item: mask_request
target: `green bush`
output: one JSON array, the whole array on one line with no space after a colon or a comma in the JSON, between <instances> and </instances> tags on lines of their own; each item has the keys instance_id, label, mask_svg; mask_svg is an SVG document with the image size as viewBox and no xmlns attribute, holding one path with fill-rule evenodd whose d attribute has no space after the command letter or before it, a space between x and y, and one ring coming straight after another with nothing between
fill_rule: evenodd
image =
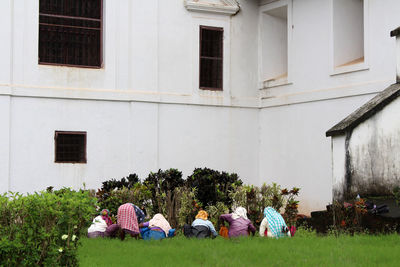
<instances>
[{"instance_id":1,"label":"green bush","mask_svg":"<svg viewBox=\"0 0 400 267\"><path fill-rule=\"evenodd\" d=\"M183 227L184 224L191 224L195 218L196 215L200 207L197 203L197 201L195 196L196 192L196 188L190 188L183 186L185 187L180 187L175 189L176 191L177 197L179 200L179 206L176 208L178 209L177 214L178 227Z\"/></svg>"},{"instance_id":2,"label":"green bush","mask_svg":"<svg viewBox=\"0 0 400 267\"><path fill-rule=\"evenodd\" d=\"M172 168L164 171L160 169L157 173L151 172L147 178L145 179L144 183L149 189L151 193L151 201L153 209L151 213L153 214L157 213L161 213L165 215L171 226L176 227L178 226L178 218L177 220L179 205L179 200L176 193L175 189L184 186L184 181L182 177L182 172L176 169Z\"/></svg>"},{"instance_id":3,"label":"green bush","mask_svg":"<svg viewBox=\"0 0 400 267\"><path fill-rule=\"evenodd\" d=\"M222 202L218 202L214 205L206 207L206 210L209 216L208 220L209 219L212 222L214 226L218 228L219 218L222 214L226 214L229 213L229 208Z\"/></svg>"},{"instance_id":4,"label":"green bush","mask_svg":"<svg viewBox=\"0 0 400 267\"><path fill-rule=\"evenodd\" d=\"M298 203L295 199L300 189L294 187L292 190L282 189L278 184L274 183L268 185L264 183L261 187L251 185L233 186L229 192L229 196L232 200L232 210L240 206L245 207L248 213L248 217L257 227L263 218L263 212L264 208L269 206L272 207L279 212L283 212L285 220L289 225L293 225L296 220L298 210L297 209Z\"/></svg>"},{"instance_id":5,"label":"green bush","mask_svg":"<svg viewBox=\"0 0 400 267\"><path fill-rule=\"evenodd\" d=\"M193 172L193 174L187 178L186 182L187 186L192 188L196 188L196 197L204 207L211 205L216 205L217 202L221 202L228 206L232 205L232 199L229 197L228 192L233 189L233 186L238 186L242 185L242 181L239 178L237 174L233 173L230 174L225 172L221 172L214 170L206 168L196 168Z\"/></svg>"},{"instance_id":6,"label":"green bush","mask_svg":"<svg viewBox=\"0 0 400 267\"><path fill-rule=\"evenodd\" d=\"M100 209L109 209L114 218L117 214L119 206L125 203L132 203L144 210L152 212L152 204L150 200L151 198L151 192L148 187L139 183L137 183L130 188L124 187L118 190L114 190L108 193L107 192L107 197L104 197L104 193L101 197L99 193L97 193L98 199L98 204L100 207Z\"/></svg>"},{"instance_id":7,"label":"green bush","mask_svg":"<svg viewBox=\"0 0 400 267\"><path fill-rule=\"evenodd\" d=\"M78 265L76 256L76 252L80 237L86 233L86 229L90 224L95 211L96 199L89 197L88 191L73 191L69 189L64 189L54 192L43 192L25 195L14 193L0 195L0 261L3 266L54 266L58 265L67 266L74 266Z\"/></svg>"}]
</instances>

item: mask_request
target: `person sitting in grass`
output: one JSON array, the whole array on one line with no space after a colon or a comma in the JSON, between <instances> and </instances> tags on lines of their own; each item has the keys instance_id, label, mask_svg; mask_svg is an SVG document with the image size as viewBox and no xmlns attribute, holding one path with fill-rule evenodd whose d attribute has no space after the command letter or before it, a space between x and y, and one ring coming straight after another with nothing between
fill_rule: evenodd
<instances>
[{"instance_id":1,"label":"person sitting in grass","mask_svg":"<svg viewBox=\"0 0 400 267\"><path fill-rule=\"evenodd\" d=\"M130 203L125 203L118 208L117 219L117 226L119 227L115 227L114 231L120 229L120 239L123 240L125 239L125 234L129 234L133 237L137 238L139 235L139 228L138 221L134 207L134 205Z\"/></svg>"},{"instance_id":2,"label":"person sitting in grass","mask_svg":"<svg viewBox=\"0 0 400 267\"><path fill-rule=\"evenodd\" d=\"M215 238L218 235L212 223L208 219L208 215L206 211L202 210L200 210L196 216L194 221L193 221L191 226L187 224L184 225L184 235L187 237L191 237L204 238L213 236L211 237Z\"/></svg>"},{"instance_id":3,"label":"person sitting in grass","mask_svg":"<svg viewBox=\"0 0 400 267\"><path fill-rule=\"evenodd\" d=\"M139 226L141 228L140 231L141 235L144 240L151 240L149 239L159 240L163 239L167 237L171 237L175 236L175 229L172 229L169 223L162 214L158 213L148 222L141 223Z\"/></svg>"},{"instance_id":4,"label":"person sitting in grass","mask_svg":"<svg viewBox=\"0 0 400 267\"><path fill-rule=\"evenodd\" d=\"M251 221L247 218L247 212L245 208L241 207L237 207L233 213L229 214L224 214L220 216L220 220L223 226L225 221L229 223L229 231L228 233L229 237L248 236L250 231L254 236L256 230L254 226Z\"/></svg>"},{"instance_id":5,"label":"person sitting in grass","mask_svg":"<svg viewBox=\"0 0 400 267\"><path fill-rule=\"evenodd\" d=\"M91 238L102 237L107 236L106 232L108 228L108 227L112 225L112 221L110 217L109 216L109 210L107 209L103 209L100 213L100 215L94 218L94 219L91 225L88 229L88 237Z\"/></svg>"},{"instance_id":6,"label":"person sitting in grass","mask_svg":"<svg viewBox=\"0 0 400 267\"><path fill-rule=\"evenodd\" d=\"M267 237L276 238L291 236L286 224L281 214L271 207L266 207L264 210L264 218L261 223L260 226L260 236L263 237L265 236L265 232L267 232Z\"/></svg>"}]
</instances>

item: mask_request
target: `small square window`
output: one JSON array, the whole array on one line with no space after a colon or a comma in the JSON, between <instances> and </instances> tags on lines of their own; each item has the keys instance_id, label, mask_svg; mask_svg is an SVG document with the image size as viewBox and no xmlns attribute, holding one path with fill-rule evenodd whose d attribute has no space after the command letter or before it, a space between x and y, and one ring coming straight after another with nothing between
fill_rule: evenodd
<instances>
[{"instance_id":1,"label":"small square window","mask_svg":"<svg viewBox=\"0 0 400 267\"><path fill-rule=\"evenodd\" d=\"M55 163L87 163L86 156L86 132L75 132L59 131L55 131Z\"/></svg>"},{"instance_id":2,"label":"small square window","mask_svg":"<svg viewBox=\"0 0 400 267\"><path fill-rule=\"evenodd\" d=\"M223 90L223 28L200 26L200 88L207 90Z\"/></svg>"}]
</instances>

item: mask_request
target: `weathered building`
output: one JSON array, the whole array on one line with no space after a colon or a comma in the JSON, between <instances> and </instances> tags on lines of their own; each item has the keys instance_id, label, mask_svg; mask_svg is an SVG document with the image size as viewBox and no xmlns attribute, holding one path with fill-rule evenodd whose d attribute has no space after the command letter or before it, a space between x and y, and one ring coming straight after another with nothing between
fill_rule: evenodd
<instances>
[{"instance_id":1,"label":"weathered building","mask_svg":"<svg viewBox=\"0 0 400 267\"><path fill-rule=\"evenodd\" d=\"M55 1L5 0L0 2L1 21L0 67L0 189L25 192L42 189L50 185L57 187L65 186L97 188L103 180L136 172L142 177L159 168L178 168L187 176L196 167L206 167L238 173L245 182L256 184L273 181L285 186L301 187L301 211L305 212L323 207L332 200L331 144L324 134L327 129L395 81L395 42L387 34L400 24L400 2L396 0L211 0L112 0Z\"/></svg>"},{"instance_id":2,"label":"weathered building","mask_svg":"<svg viewBox=\"0 0 400 267\"><path fill-rule=\"evenodd\" d=\"M358 195L365 196L388 196L392 194L394 188L400 185L400 85L399 73L400 72L400 60L397 63L397 83L391 85L333 127L325 134L332 137L332 160L333 182L333 198L337 200L350 199ZM399 38L400 30L396 29L390 33L397 38L397 58L400 59L400 39Z\"/></svg>"}]
</instances>

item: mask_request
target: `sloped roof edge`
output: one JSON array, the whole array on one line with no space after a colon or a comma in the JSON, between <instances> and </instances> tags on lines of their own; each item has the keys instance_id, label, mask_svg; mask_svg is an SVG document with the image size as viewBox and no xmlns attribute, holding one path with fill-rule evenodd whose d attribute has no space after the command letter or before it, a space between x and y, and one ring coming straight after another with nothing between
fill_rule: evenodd
<instances>
[{"instance_id":1,"label":"sloped roof edge","mask_svg":"<svg viewBox=\"0 0 400 267\"><path fill-rule=\"evenodd\" d=\"M326 132L326 137L345 134L349 130L354 128L361 123L372 116L391 102L399 96L400 96L400 84L397 83L390 86L378 94L373 98L365 104L338 123Z\"/></svg>"}]
</instances>

